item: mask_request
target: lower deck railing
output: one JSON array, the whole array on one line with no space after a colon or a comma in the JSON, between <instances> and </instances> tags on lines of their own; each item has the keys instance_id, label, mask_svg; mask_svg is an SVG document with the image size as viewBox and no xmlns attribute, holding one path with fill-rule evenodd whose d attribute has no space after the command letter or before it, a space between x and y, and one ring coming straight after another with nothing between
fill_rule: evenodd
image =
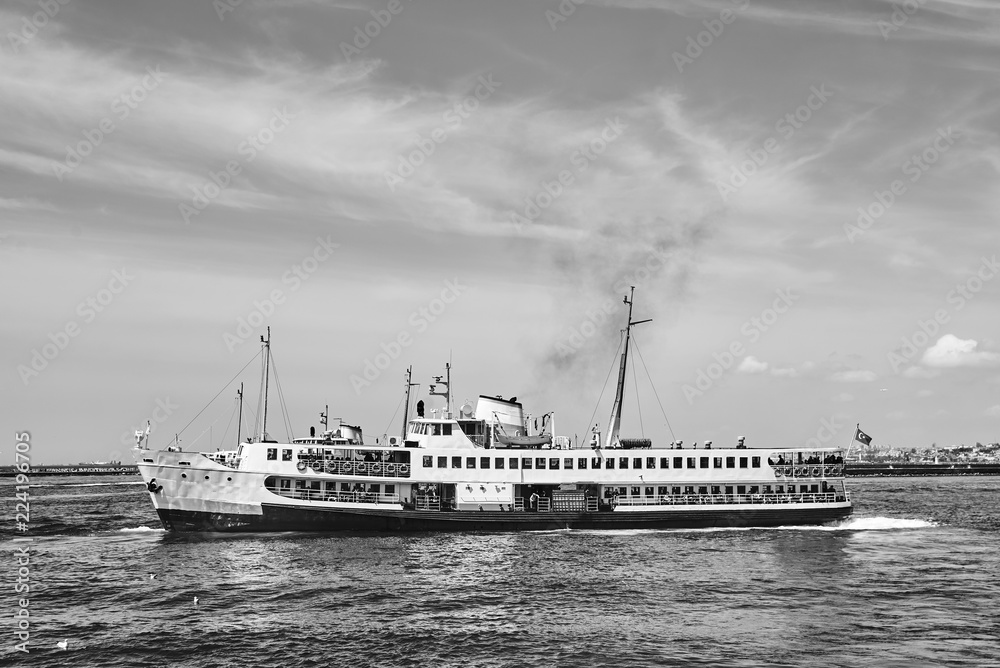
<instances>
[{"instance_id":1,"label":"lower deck railing","mask_svg":"<svg viewBox=\"0 0 1000 668\"><path fill-rule=\"evenodd\" d=\"M288 498L310 501L335 502L366 503L386 503L399 504L399 494L395 493L390 494L369 492L340 492L305 489L272 489L268 490L280 496Z\"/></svg>"}]
</instances>

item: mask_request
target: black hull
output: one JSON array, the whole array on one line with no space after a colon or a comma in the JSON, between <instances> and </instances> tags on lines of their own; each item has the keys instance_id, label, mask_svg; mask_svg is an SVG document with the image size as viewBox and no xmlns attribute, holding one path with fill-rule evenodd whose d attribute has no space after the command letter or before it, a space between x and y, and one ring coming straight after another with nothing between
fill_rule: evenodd
<instances>
[{"instance_id":1,"label":"black hull","mask_svg":"<svg viewBox=\"0 0 1000 668\"><path fill-rule=\"evenodd\" d=\"M401 533L431 531L496 532L572 529L604 530L615 529L669 529L766 527L823 524L847 518L853 510L849 507L836 508L782 507L766 506L735 510L711 510L632 512L465 512L323 508L263 505L263 515L244 515L158 509L160 520L167 531L190 532L349 531Z\"/></svg>"}]
</instances>

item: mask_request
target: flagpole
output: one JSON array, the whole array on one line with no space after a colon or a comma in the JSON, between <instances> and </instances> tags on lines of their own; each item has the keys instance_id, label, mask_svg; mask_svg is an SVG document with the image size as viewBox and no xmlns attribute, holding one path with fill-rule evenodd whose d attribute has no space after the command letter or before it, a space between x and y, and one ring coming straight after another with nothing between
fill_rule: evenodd
<instances>
[{"instance_id":1,"label":"flagpole","mask_svg":"<svg viewBox=\"0 0 1000 668\"><path fill-rule=\"evenodd\" d=\"M855 433L852 438L846 453L845 456L845 462L849 458L850 452L853 446L853 442L857 441L857 436L860 429L860 423L857 423Z\"/></svg>"}]
</instances>

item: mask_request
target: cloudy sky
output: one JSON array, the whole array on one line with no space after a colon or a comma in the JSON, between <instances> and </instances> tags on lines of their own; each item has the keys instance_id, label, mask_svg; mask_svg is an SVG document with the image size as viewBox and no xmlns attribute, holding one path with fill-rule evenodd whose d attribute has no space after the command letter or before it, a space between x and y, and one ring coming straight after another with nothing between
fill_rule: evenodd
<instances>
[{"instance_id":1,"label":"cloudy sky","mask_svg":"<svg viewBox=\"0 0 1000 668\"><path fill-rule=\"evenodd\" d=\"M985 0L930 1L903 10L883 1L807 2L638 0L469 2L373 0L362 2L7 0L0 7L0 270L4 287L2 406L5 430L31 430L36 463L128 458L128 433L151 419L157 447L182 430L182 447L211 450L235 442L233 377L244 379L250 411L257 411L259 335L268 327L293 435L305 435L324 406L374 436L399 430L404 370L412 363L421 395L450 358L457 404L481 394L517 396L533 414L555 410L557 432L585 439L589 425L607 422L626 286L634 285L638 345L624 410L623 435L727 444L744 434L751 445L849 444L856 422L879 443L913 448L1000 439L1000 361L997 244L1000 14ZM274 391L268 431L286 437Z\"/></svg>"}]
</instances>

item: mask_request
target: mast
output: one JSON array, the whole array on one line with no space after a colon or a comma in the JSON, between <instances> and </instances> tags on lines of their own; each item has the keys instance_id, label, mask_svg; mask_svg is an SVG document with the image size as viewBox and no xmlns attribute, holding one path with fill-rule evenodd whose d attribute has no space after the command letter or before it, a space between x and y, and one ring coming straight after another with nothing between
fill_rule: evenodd
<instances>
[{"instance_id":1,"label":"mast","mask_svg":"<svg viewBox=\"0 0 1000 668\"><path fill-rule=\"evenodd\" d=\"M430 386L428 394L431 395L442 396L446 398L446 405L445 414L447 418L451 418L452 414L451 407L452 401L450 377L450 371L451 367L450 362L446 364L446 380L442 382L442 376L434 376L435 383ZM439 392L435 391L435 384L441 384L445 385L445 392Z\"/></svg>"},{"instance_id":2,"label":"mast","mask_svg":"<svg viewBox=\"0 0 1000 668\"><path fill-rule=\"evenodd\" d=\"M243 384L241 381L240 389L238 390L239 406L238 433L237 445L241 444L241 432L242 414L243 392Z\"/></svg>"},{"instance_id":3,"label":"mast","mask_svg":"<svg viewBox=\"0 0 1000 668\"><path fill-rule=\"evenodd\" d=\"M410 403L410 389L417 384L411 382L412 376L412 365L410 365L406 372L405 395L405 403L401 437L401 443L405 442L408 422L408 411Z\"/></svg>"},{"instance_id":4,"label":"mast","mask_svg":"<svg viewBox=\"0 0 1000 668\"><path fill-rule=\"evenodd\" d=\"M605 444L606 449L616 444L619 438L623 395L624 391L628 351L630 339L630 330L632 326L652 321L648 319L634 322L631 320L635 286L630 286L631 293L623 298L623 302L629 306L628 323L625 330L625 344L621 359L616 394L608 429Z\"/></svg>"},{"instance_id":5,"label":"mast","mask_svg":"<svg viewBox=\"0 0 1000 668\"><path fill-rule=\"evenodd\" d=\"M267 330L267 340L261 335L261 341L264 345L265 351L265 370L264 398L262 416L261 441L266 442L267 438L266 425L268 396L269 374L270 346L270 328L268 325Z\"/></svg>"}]
</instances>

